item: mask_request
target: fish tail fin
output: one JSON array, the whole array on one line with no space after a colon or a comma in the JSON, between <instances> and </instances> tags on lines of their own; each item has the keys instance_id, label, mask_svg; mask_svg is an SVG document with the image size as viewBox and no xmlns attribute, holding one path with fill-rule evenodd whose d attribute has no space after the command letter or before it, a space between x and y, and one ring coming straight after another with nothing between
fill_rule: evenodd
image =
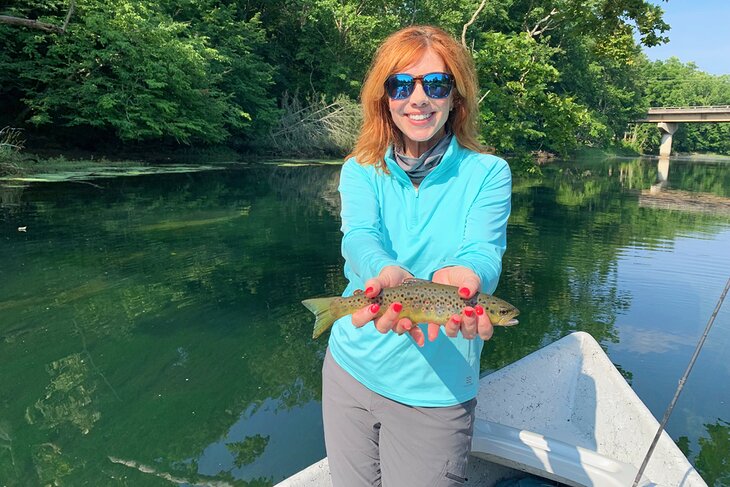
<instances>
[{"instance_id":1,"label":"fish tail fin","mask_svg":"<svg viewBox=\"0 0 730 487\"><path fill-rule=\"evenodd\" d=\"M302 303L306 308L314 314L316 318L312 336L316 339L323 333L332 326L337 317L333 314L330 308L330 304L336 298L332 297L326 298L317 298L304 300Z\"/></svg>"}]
</instances>

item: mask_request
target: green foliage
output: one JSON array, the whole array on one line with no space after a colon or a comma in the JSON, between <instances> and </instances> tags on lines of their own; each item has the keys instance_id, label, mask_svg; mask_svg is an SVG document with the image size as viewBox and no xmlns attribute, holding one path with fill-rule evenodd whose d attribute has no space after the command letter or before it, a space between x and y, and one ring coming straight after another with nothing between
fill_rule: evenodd
<instances>
[{"instance_id":1,"label":"green foliage","mask_svg":"<svg viewBox=\"0 0 730 487\"><path fill-rule=\"evenodd\" d=\"M700 71L694 63L683 63L674 57L664 61L645 63L642 70L646 83L643 96L649 106L664 106L669 107L723 105L730 104L730 75L714 76ZM713 152L719 154L730 154L730 123L714 123L712 124L681 124L673 139L672 150L679 152ZM638 147L647 152L657 152L660 140L659 132L653 124L635 128L633 137Z\"/></svg>"},{"instance_id":2,"label":"green foliage","mask_svg":"<svg viewBox=\"0 0 730 487\"><path fill-rule=\"evenodd\" d=\"M484 127L483 135L487 142L494 145L501 151L513 151L518 148L545 149L564 152L575 147L576 139L572 132L587 121L587 114L584 108L576 104L571 96L556 93L550 88L559 77L559 71L551 64L551 57L556 53L556 49L537 41L525 33L510 35L498 33L485 33L483 37L483 48L474 53L484 94L481 106L481 114Z\"/></svg>"},{"instance_id":3,"label":"green foliage","mask_svg":"<svg viewBox=\"0 0 730 487\"><path fill-rule=\"evenodd\" d=\"M0 42L7 42L13 55L8 59L0 58L1 96L19 95L28 109L28 122L37 126L53 124L67 127L92 128L127 141L160 140L219 142L228 138L232 132L246 133L254 116L262 114L262 123L271 118L273 102L264 96L271 79L273 69L252 52L265 43L256 17L246 21L234 18L232 13L213 4L197 3L199 22L209 26L208 32L195 29L195 23L176 19L156 2L114 2L107 0L80 0L66 34L44 34L0 25ZM29 0L16 7L16 14L30 16L42 4ZM53 22L60 23L64 10L56 3L48 13ZM236 34L223 36L220 31L226 29ZM217 35L221 42L220 46L214 44ZM17 80L6 85L6 79Z\"/></svg>"},{"instance_id":4,"label":"green foliage","mask_svg":"<svg viewBox=\"0 0 730 487\"><path fill-rule=\"evenodd\" d=\"M364 2L353 0L267 0L216 2L212 0L150 1L79 0L65 35L0 24L0 43L6 46L0 54L0 100L10 108L3 116L15 126L24 125L54 138L96 143L98 139L156 143L164 142L210 143L287 151L280 143L270 143L267 134L289 130L293 94L311 104L298 107L314 112L326 101L355 100L377 45L392 31L410 24L436 24L460 38L481 0L421 0ZM464 39L477 64L481 86L482 139L500 152L525 153L538 150L564 154L581 145L604 147L622 140L627 124L652 104L671 100L709 103L726 95L728 89L708 74L689 73L704 80L681 97L651 82L663 68L646 62L639 48L667 41L661 7L646 0L496 0L488 2L466 31ZM22 0L1 12L62 25L68 5L63 1ZM679 137L679 148L727 152L728 128L695 126ZM645 128L631 135L630 145L651 149L658 139ZM347 152L352 141L338 135L324 144L330 154ZM668 66L682 76L696 68ZM341 131L357 130L346 123Z\"/></svg>"},{"instance_id":5,"label":"green foliage","mask_svg":"<svg viewBox=\"0 0 730 487\"><path fill-rule=\"evenodd\" d=\"M407 24L404 20L405 12L399 2L385 1L368 2L347 0L262 0L247 3L250 11L259 13L270 40L268 60L279 69L277 93L322 93L331 98L343 94L353 98L358 95L364 75L377 45L391 32Z\"/></svg>"}]
</instances>

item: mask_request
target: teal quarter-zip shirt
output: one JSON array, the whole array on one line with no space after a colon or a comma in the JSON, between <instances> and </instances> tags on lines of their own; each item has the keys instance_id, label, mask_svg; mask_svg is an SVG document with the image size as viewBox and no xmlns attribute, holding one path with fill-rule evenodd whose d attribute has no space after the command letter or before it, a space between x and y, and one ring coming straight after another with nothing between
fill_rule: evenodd
<instances>
[{"instance_id":1,"label":"teal quarter-zip shirt","mask_svg":"<svg viewBox=\"0 0 730 487\"><path fill-rule=\"evenodd\" d=\"M357 289L363 289L367 279L378 276L383 267L393 265L402 267L418 278L431 280L434 272L447 266L462 266L472 269L481 280L481 292L494 293L501 271L501 259L506 247L506 226L510 211L511 175L507 162L495 156L478 153L460 146L455 136L438 166L433 169L416 188L394 159L391 147L384 158L390 175L370 165L364 166L351 159L342 166L339 189L342 203L342 253L345 259L344 273L349 282L343 294L348 297ZM371 323L361 328L353 327L349 314L334 323L329 341L330 350L335 361L356 379L371 390L396 401L413 406L449 406L470 400L478 394L479 362L483 341L478 337L472 340L446 337L441 328L438 338L420 348L408 334L379 333Z\"/></svg>"}]
</instances>

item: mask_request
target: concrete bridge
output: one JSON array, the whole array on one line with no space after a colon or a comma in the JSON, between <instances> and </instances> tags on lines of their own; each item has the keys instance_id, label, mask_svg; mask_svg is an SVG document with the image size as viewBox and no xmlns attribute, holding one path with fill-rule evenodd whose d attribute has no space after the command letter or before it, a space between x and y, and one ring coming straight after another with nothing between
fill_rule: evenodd
<instances>
[{"instance_id":1,"label":"concrete bridge","mask_svg":"<svg viewBox=\"0 0 730 487\"><path fill-rule=\"evenodd\" d=\"M669 156L671 152L672 135L676 132L679 123L713 123L730 122L730 105L722 106L701 106L679 107L655 107L649 108L647 115L643 118L634 121L637 123L657 123L662 135L660 150L660 156Z\"/></svg>"}]
</instances>

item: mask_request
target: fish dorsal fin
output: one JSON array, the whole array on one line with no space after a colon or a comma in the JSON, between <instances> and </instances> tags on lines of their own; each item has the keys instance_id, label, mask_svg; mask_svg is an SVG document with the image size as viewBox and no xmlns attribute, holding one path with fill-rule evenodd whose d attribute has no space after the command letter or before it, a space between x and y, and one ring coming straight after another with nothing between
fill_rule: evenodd
<instances>
[{"instance_id":1,"label":"fish dorsal fin","mask_svg":"<svg viewBox=\"0 0 730 487\"><path fill-rule=\"evenodd\" d=\"M361 289L356 289L353 293L353 295L359 295L364 294L364 291Z\"/></svg>"},{"instance_id":2,"label":"fish dorsal fin","mask_svg":"<svg viewBox=\"0 0 730 487\"><path fill-rule=\"evenodd\" d=\"M425 284L432 284L432 282L428 280L417 278L408 278L403 281L401 285L404 286L422 285Z\"/></svg>"}]
</instances>

